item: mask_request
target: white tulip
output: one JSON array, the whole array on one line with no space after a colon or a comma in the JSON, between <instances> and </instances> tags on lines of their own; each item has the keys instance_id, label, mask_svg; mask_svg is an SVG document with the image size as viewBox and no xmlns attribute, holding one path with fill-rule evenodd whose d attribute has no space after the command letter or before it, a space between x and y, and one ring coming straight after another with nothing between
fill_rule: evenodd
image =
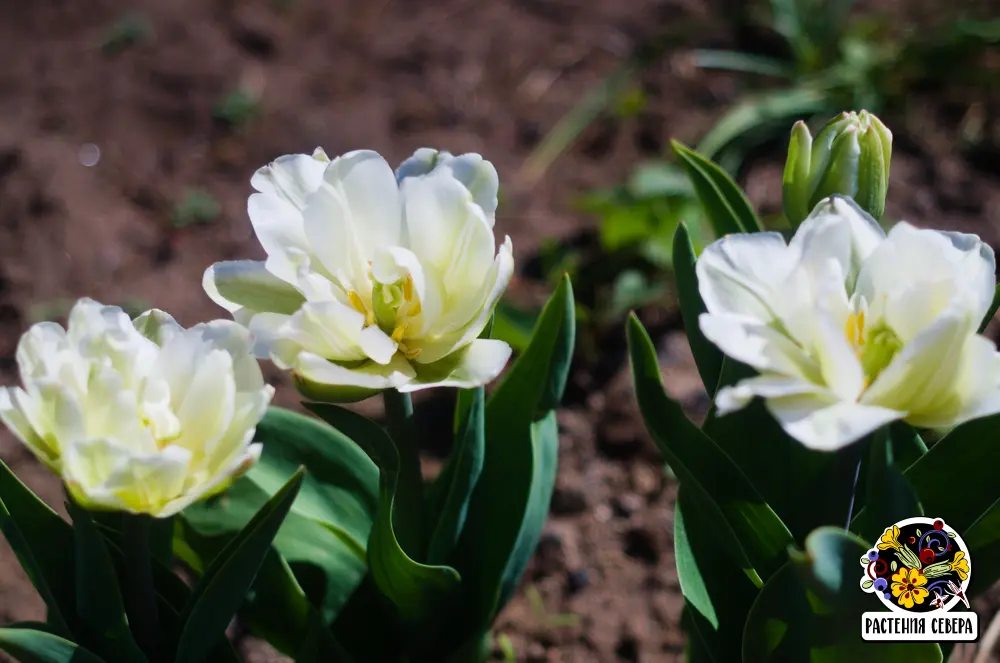
<instances>
[{"instance_id":1,"label":"white tulip","mask_svg":"<svg viewBox=\"0 0 1000 663\"><path fill-rule=\"evenodd\" d=\"M479 339L514 271L510 238L497 249L493 231L499 181L494 167L477 154L454 155L422 148L394 172L377 153L369 151L354 151L331 161L320 149L310 155L285 155L254 174L247 212L268 259L217 263L206 271L203 285L210 297L248 327L257 339L256 354L293 373L304 392L330 400L357 400L390 387L406 392L434 386L477 387L497 377L511 355L510 346L498 340Z\"/></svg>"},{"instance_id":2,"label":"white tulip","mask_svg":"<svg viewBox=\"0 0 1000 663\"><path fill-rule=\"evenodd\" d=\"M1000 411L1000 357L994 344L976 332L991 304L995 285L994 251L974 235L918 229L902 222L887 234L849 199L834 197L821 202L787 244L778 232L726 236L705 249L696 265L699 289L708 311L699 318L702 332L727 355L756 369L759 375L718 391L716 404L722 414L741 408L760 396L788 434L814 450L838 449L899 418L918 427L946 429L967 420Z\"/></svg>"},{"instance_id":3,"label":"white tulip","mask_svg":"<svg viewBox=\"0 0 1000 663\"><path fill-rule=\"evenodd\" d=\"M71 310L67 330L52 322L37 323L22 336L16 355L24 388L0 388L0 418L39 459L63 478L71 495L85 508L118 510L167 518L194 502L221 491L258 460L261 445L252 443L255 429L275 392L263 380L259 365L251 353L252 340L247 330L232 321L220 320L185 329L164 312L152 309L133 322L123 310L82 298Z\"/></svg>"}]
</instances>

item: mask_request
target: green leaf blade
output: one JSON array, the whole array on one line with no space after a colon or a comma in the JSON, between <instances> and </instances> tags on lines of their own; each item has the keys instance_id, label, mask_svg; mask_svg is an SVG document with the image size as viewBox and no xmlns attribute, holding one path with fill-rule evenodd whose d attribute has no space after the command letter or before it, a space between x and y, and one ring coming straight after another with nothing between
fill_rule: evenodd
<instances>
[{"instance_id":1,"label":"green leaf blade","mask_svg":"<svg viewBox=\"0 0 1000 663\"><path fill-rule=\"evenodd\" d=\"M696 152L676 141L671 142L675 154L682 163L717 237L733 233L755 232L762 229L757 216L742 190L722 168Z\"/></svg>"},{"instance_id":2,"label":"green leaf blade","mask_svg":"<svg viewBox=\"0 0 1000 663\"><path fill-rule=\"evenodd\" d=\"M175 663L199 663L224 634L231 619L244 600L271 545L300 490L305 472L301 468L265 505L238 535L219 554L208 567L192 594L181 620L183 625L178 642Z\"/></svg>"}]
</instances>

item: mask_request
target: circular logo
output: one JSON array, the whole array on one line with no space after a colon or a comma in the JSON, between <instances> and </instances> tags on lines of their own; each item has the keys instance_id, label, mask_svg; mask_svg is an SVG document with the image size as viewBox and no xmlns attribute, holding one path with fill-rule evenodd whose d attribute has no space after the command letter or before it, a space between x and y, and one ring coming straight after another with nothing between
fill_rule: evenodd
<instances>
[{"instance_id":1,"label":"circular logo","mask_svg":"<svg viewBox=\"0 0 1000 663\"><path fill-rule=\"evenodd\" d=\"M866 593L874 593L884 605L892 611L908 614L950 610L960 604L969 605L966 594L971 575L971 562L965 542L940 519L917 517L903 520L887 528L874 546L861 560L864 571L860 586Z\"/></svg>"}]
</instances>

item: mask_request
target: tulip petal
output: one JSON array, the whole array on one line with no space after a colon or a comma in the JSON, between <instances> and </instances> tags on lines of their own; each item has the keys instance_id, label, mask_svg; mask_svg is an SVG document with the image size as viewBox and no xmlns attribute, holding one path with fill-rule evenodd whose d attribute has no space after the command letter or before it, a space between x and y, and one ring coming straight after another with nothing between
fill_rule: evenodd
<instances>
[{"instance_id":1,"label":"tulip petal","mask_svg":"<svg viewBox=\"0 0 1000 663\"><path fill-rule=\"evenodd\" d=\"M298 355L293 370L303 379L321 385L331 385L341 387L352 387L370 390L381 390L400 387L415 377L416 373L410 364L400 354L396 353L386 365L368 361L356 366L348 366L329 361L320 356L310 352L303 352Z\"/></svg>"},{"instance_id":2,"label":"tulip petal","mask_svg":"<svg viewBox=\"0 0 1000 663\"><path fill-rule=\"evenodd\" d=\"M269 272L263 262L246 260L215 263L206 270L203 277L203 289L215 303L231 312L243 307L255 311L293 314L305 301L305 297L296 288Z\"/></svg>"},{"instance_id":3,"label":"tulip petal","mask_svg":"<svg viewBox=\"0 0 1000 663\"><path fill-rule=\"evenodd\" d=\"M482 209L475 205L470 192L447 172L441 171L425 177L408 179L403 182L402 194L405 213L406 234L408 245L421 262L444 274L450 272L453 277L467 280L455 283L445 276L445 284L454 283L454 288L481 283L495 255L495 242L491 227Z\"/></svg>"},{"instance_id":4,"label":"tulip petal","mask_svg":"<svg viewBox=\"0 0 1000 663\"><path fill-rule=\"evenodd\" d=\"M906 413L887 408L837 400L833 397L821 398L809 395L772 398L766 401L766 407L788 434L808 448L820 451L834 451L860 439L884 425L904 417Z\"/></svg>"},{"instance_id":5,"label":"tulip petal","mask_svg":"<svg viewBox=\"0 0 1000 663\"><path fill-rule=\"evenodd\" d=\"M699 318L700 328L705 337L717 346L727 355L762 372L773 372L817 383L822 383L818 364L789 338L770 325L749 321L744 316L702 314Z\"/></svg>"},{"instance_id":6,"label":"tulip petal","mask_svg":"<svg viewBox=\"0 0 1000 663\"><path fill-rule=\"evenodd\" d=\"M157 309L153 309L143 313L134 320L133 324L138 332L159 346L161 346L176 335L183 332L184 328L167 312Z\"/></svg>"},{"instance_id":7,"label":"tulip petal","mask_svg":"<svg viewBox=\"0 0 1000 663\"><path fill-rule=\"evenodd\" d=\"M435 172L446 171L464 186L471 195L474 202L482 209L491 228L493 227L498 200L499 177L494 166L480 155L473 153L463 154L456 157L447 152L424 148L420 148L396 170L396 178L402 188L405 179L419 177Z\"/></svg>"},{"instance_id":8,"label":"tulip petal","mask_svg":"<svg viewBox=\"0 0 1000 663\"><path fill-rule=\"evenodd\" d=\"M279 197L300 210L304 208L307 197L320 186L329 160L320 149L312 156L304 154L283 155L273 162L257 170L251 179L251 186L259 192Z\"/></svg>"},{"instance_id":9,"label":"tulip petal","mask_svg":"<svg viewBox=\"0 0 1000 663\"><path fill-rule=\"evenodd\" d=\"M215 349L202 356L179 403L175 399L174 406L182 429L175 444L197 453L211 454L219 440L231 424L235 408L236 385L233 372L233 359L227 351Z\"/></svg>"},{"instance_id":10,"label":"tulip petal","mask_svg":"<svg viewBox=\"0 0 1000 663\"><path fill-rule=\"evenodd\" d=\"M21 400L29 398L20 387L11 388L0 387L0 419L22 443L24 443L48 468L55 468L59 458L59 452L46 442L34 429L22 410L15 403L10 394L15 394L14 398Z\"/></svg>"},{"instance_id":11,"label":"tulip petal","mask_svg":"<svg viewBox=\"0 0 1000 663\"><path fill-rule=\"evenodd\" d=\"M982 336L976 335L967 339L962 353L961 368L955 385L962 395L962 408L950 425L956 425L972 419L988 416L1000 412L1000 354L993 342Z\"/></svg>"},{"instance_id":12,"label":"tulip petal","mask_svg":"<svg viewBox=\"0 0 1000 663\"><path fill-rule=\"evenodd\" d=\"M335 301L307 302L293 315L289 317L284 325L277 332L281 338L296 344L305 350L334 361L360 361L368 357L361 344L360 336L366 321L364 315L351 307ZM369 347L377 354L377 348L372 347L377 340L369 339Z\"/></svg>"},{"instance_id":13,"label":"tulip petal","mask_svg":"<svg viewBox=\"0 0 1000 663\"><path fill-rule=\"evenodd\" d=\"M435 329L445 331L439 335L422 337L418 342L422 353L413 360L421 364L434 363L457 349L462 348L480 335L493 315L496 305L506 289L513 275L514 269L511 239L506 237L498 252L489 275L487 276L482 293L474 305L470 303L466 309L454 309L447 311Z\"/></svg>"},{"instance_id":14,"label":"tulip petal","mask_svg":"<svg viewBox=\"0 0 1000 663\"><path fill-rule=\"evenodd\" d=\"M296 251L300 253L308 253L308 246L303 219L303 211L281 197L257 192L249 197L247 210L257 238L267 255L267 268L277 277L289 283L294 283L297 275Z\"/></svg>"},{"instance_id":15,"label":"tulip petal","mask_svg":"<svg viewBox=\"0 0 1000 663\"><path fill-rule=\"evenodd\" d=\"M721 416L744 408L756 397L767 399L792 396L813 396L818 398L829 395L827 390L820 385L814 383L776 374L767 374L745 379L732 386L724 387L716 394L715 404Z\"/></svg>"},{"instance_id":16,"label":"tulip petal","mask_svg":"<svg viewBox=\"0 0 1000 663\"><path fill-rule=\"evenodd\" d=\"M502 341L490 339L477 339L462 350L451 355L436 364L419 364L416 379L398 388L402 392L410 392L435 387L452 387L466 389L476 388L490 382L498 376L508 361L512 353L510 346Z\"/></svg>"},{"instance_id":17,"label":"tulip petal","mask_svg":"<svg viewBox=\"0 0 1000 663\"><path fill-rule=\"evenodd\" d=\"M340 194L349 217L349 222L363 252L363 259L370 259L378 247L400 244L402 228L401 216L402 210L397 183L393 171L381 156L372 151L362 150L348 153L333 160L329 165L323 179Z\"/></svg>"},{"instance_id":18,"label":"tulip petal","mask_svg":"<svg viewBox=\"0 0 1000 663\"><path fill-rule=\"evenodd\" d=\"M722 238L704 249L696 264L699 291L709 313L741 315L759 322L766 322L775 318L774 302L777 298L776 289L784 280L794 266L793 257L780 233L760 232L751 234L731 235Z\"/></svg>"}]
</instances>

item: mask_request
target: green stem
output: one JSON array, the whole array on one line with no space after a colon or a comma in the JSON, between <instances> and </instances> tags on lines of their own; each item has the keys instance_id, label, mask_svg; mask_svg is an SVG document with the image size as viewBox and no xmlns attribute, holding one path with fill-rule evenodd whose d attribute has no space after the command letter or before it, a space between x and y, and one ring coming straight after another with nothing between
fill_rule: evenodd
<instances>
[{"instance_id":1,"label":"green stem","mask_svg":"<svg viewBox=\"0 0 1000 663\"><path fill-rule=\"evenodd\" d=\"M159 624L158 608L152 569L151 540L152 516L139 514L125 514L123 520L123 550L125 558L125 585L122 590L130 625L138 645L147 655L150 661L156 661L160 659Z\"/></svg>"},{"instance_id":2,"label":"green stem","mask_svg":"<svg viewBox=\"0 0 1000 663\"><path fill-rule=\"evenodd\" d=\"M408 555L415 559L423 556L424 547L423 498L423 480L419 452L416 442L412 400L408 394L401 393L393 389L382 391L389 433L395 444L399 459L396 493L393 524L400 544Z\"/></svg>"}]
</instances>

